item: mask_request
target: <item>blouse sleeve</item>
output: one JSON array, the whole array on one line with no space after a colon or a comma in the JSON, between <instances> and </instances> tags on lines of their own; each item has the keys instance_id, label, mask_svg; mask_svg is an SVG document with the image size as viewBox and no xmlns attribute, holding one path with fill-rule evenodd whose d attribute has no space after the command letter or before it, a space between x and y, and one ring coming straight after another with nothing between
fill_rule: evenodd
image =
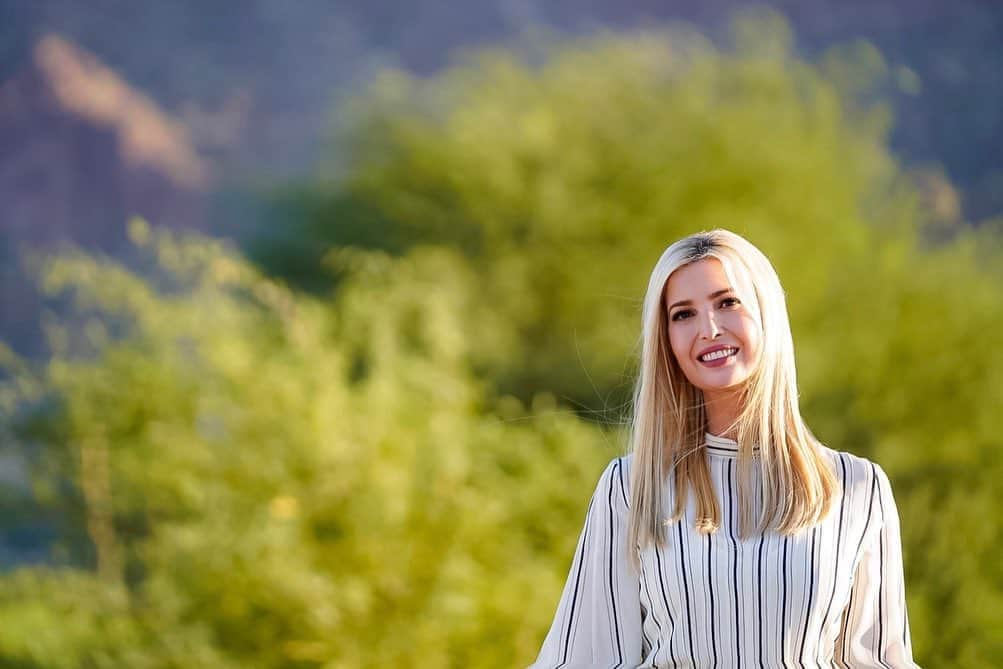
<instances>
[{"instance_id":1,"label":"blouse sleeve","mask_svg":"<svg viewBox=\"0 0 1003 669\"><path fill-rule=\"evenodd\" d=\"M566 669L602 666L607 667L635 666L641 662L641 608L639 596L639 576L631 570L627 549L627 474L624 470L624 457L612 461L601 476L591 500L572 564L555 616L537 659L530 669Z\"/></svg>"},{"instance_id":2,"label":"blouse sleeve","mask_svg":"<svg viewBox=\"0 0 1003 669\"><path fill-rule=\"evenodd\" d=\"M872 463L871 512L878 525L864 545L856 570L849 600L843 614L841 627L833 652L838 666L851 669L873 668L898 669L919 669L913 660L905 596L899 521L897 510L888 477L880 466Z\"/></svg>"}]
</instances>

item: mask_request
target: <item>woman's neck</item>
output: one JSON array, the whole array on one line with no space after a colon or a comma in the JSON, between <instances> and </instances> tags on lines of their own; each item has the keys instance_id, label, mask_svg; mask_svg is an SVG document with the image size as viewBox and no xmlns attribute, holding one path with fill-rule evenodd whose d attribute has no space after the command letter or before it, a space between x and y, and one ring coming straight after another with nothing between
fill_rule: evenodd
<instances>
[{"instance_id":1,"label":"woman's neck","mask_svg":"<svg viewBox=\"0 0 1003 669\"><path fill-rule=\"evenodd\" d=\"M704 391L704 399L708 430L711 434L732 439L737 439L737 422L741 412L742 404L741 392L736 390L711 391Z\"/></svg>"}]
</instances>

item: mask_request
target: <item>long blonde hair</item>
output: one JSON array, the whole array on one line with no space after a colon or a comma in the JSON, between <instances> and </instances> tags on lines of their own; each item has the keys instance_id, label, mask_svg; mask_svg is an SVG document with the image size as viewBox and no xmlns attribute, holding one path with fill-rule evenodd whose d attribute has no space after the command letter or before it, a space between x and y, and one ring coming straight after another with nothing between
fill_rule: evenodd
<instances>
[{"instance_id":1,"label":"long blonde hair","mask_svg":"<svg viewBox=\"0 0 1003 669\"><path fill-rule=\"evenodd\" d=\"M720 261L741 302L760 326L763 351L755 370L743 390L743 408L733 428L737 431L739 530L742 536L769 530L791 535L818 523L825 516L839 489L835 474L800 414L797 391L794 350L784 295L777 273L765 255L744 238L728 230L716 229L687 236L667 247L652 271L643 306L639 374L635 385L630 440L633 455L628 545L640 548L665 542L665 524L684 520L687 497L692 486L696 502L696 530L713 534L722 522L703 445L707 424L702 391L688 381L672 353L667 332L668 319L663 294L670 275L680 267L709 257ZM760 517L753 519L753 466L762 467L762 501ZM674 511L668 519L663 517L663 485L670 474L675 480ZM638 553L631 551L633 565L638 566ZM758 447L759 460L752 460L753 447Z\"/></svg>"}]
</instances>

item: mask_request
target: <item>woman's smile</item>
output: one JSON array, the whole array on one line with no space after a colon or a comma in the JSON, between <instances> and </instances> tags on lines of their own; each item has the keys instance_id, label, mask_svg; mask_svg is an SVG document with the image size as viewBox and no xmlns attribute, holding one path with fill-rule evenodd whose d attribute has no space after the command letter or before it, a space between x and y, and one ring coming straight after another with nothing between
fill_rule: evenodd
<instances>
[{"instance_id":1,"label":"woman's smile","mask_svg":"<svg viewBox=\"0 0 1003 669\"><path fill-rule=\"evenodd\" d=\"M716 346L706 350L698 356L698 360L703 364L712 368L720 367L729 363L738 352L739 348L727 346Z\"/></svg>"}]
</instances>

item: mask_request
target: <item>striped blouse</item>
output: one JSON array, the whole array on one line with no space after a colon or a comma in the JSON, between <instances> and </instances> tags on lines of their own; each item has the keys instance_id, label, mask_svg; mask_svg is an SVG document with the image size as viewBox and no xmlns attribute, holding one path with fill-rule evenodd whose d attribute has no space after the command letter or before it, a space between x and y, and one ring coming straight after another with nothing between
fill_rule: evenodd
<instances>
[{"instance_id":1,"label":"striped blouse","mask_svg":"<svg viewBox=\"0 0 1003 669\"><path fill-rule=\"evenodd\" d=\"M823 522L794 537L769 532L742 539L738 532L737 485L737 443L707 434L706 452L723 522L715 534L701 534L695 531L692 498L684 521L669 526L666 546L642 550L640 574L630 570L626 545L630 456L614 459L602 474L588 509L586 520L554 620L532 669L611 667L758 669L795 668L914 668L905 600L898 515L887 476L879 466L863 458L825 448L842 483L841 496ZM672 482L668 482L667 506L675 503Z\"/></svg>"}]
</instances>

